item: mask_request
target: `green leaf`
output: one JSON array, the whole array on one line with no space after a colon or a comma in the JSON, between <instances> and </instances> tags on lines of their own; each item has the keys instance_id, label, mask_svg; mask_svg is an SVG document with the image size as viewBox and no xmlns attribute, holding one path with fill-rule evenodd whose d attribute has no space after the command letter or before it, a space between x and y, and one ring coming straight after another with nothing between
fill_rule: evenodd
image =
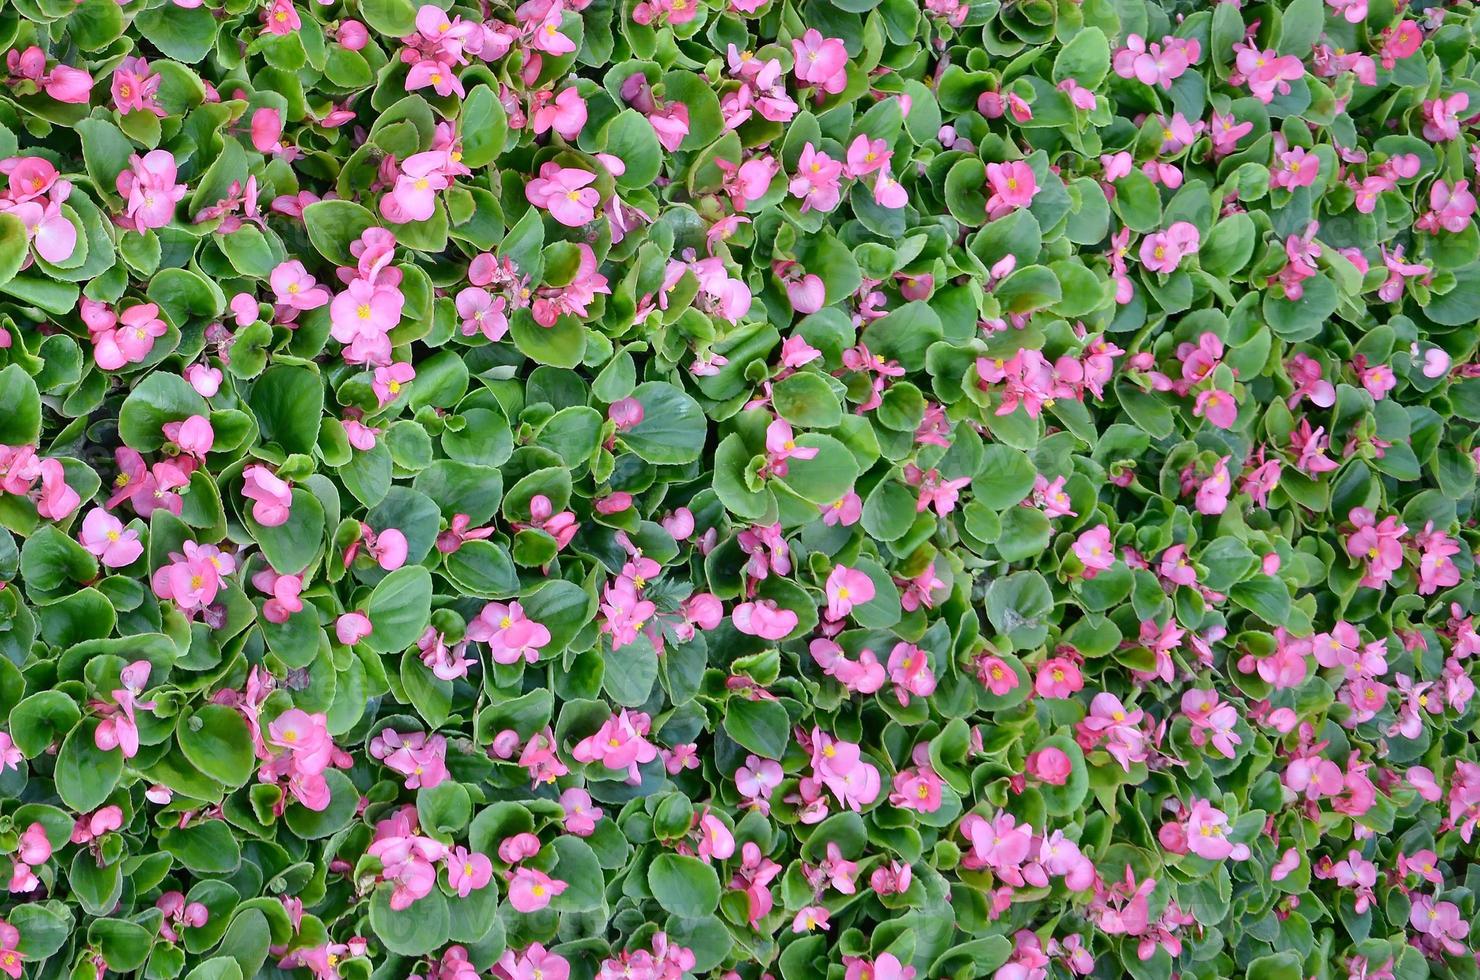
<instances>
[{"instance_id":1,"label":"green leaf","mask_svg":"<svg viewBox=\"0 0 1480 980\"><path fill-rule=\"evenodd\" d=\"M96 747L95 734L99 723L96 719L86 718L71 731L63 742L56 760L54 777L58 794L67 806L80 813L88 813L101 806L117 785L123 771L123 756L121 748L104 751Z\"/></svg>"},{"instance_id":2,"label":"green leaf","mask_svg":"<svg viewBox=\"0 0 1480 980\"><path fill-rule=\"evenodd\" d=\"M304 210L303 219L311 241L320 254L336 264L353 266L355 261L348 247L366 230L379 224L367 209L350 201L338 200L323 200L308 205Z\"/></svg>"},{"instance_id":3,"label":"green leaf","mask_svg":"<svg viewBox=\"0 0 1480 980\"><path fill-rule=\"evenodd\" d=\"M707 429L704 411L694 399L672 385L664 382L646 382L636 387L632 395L643 407L644 415L639 423L621 434L620 439L638 456L649 462L661 464L681 464L697 460L705 442Z\"/></svg>"},{"instance_id":4,"label":"green leaf","mask_svg":"<svg viewBox=\"0 0 1480 980\"><path fill-rule=\"evenodd\" d=\"M34 445L40 440L42 414L40 396L34 380L17 364L11 364L0 370L0 406L4 406L4 411L0 413L0 444L9 446Z\"/></svg>"},{"instance_id":5,"label":"green leaf","mask_svg":"<svg viewBox=\"0 0 1480 980\"><path fill-rule=\"evenodd\" d=\"M711 914L717 906L720 894L720 884L714 868L696 858L684 855L661 854L648 866L647 883L654 897L666 911L691 918Z\"/></svg>"},{"instance_id":6,"label":"green leaf","mask_svg":"<svg viewBox=\"0 0 1480 980\"><path fill-rule=\"evenodd\" d=\"M252 777L256 762L250 733L240 712L227 706L208 704L189 714L182 715L176 730L176 737L184 756L202 772L230 787L241 787Z\"/></svg>"},{"instance_id":7,"label":"green leaf","mask_svg":"<svg viewBox=\"0 0 1480 980\"><path fill-rule=\"evenodd\" d=\"M743 698L733 698L727 703L723 722L726 733L745 749L771 759L781 759L790 741L790 718L786 710L776 701L764 700L754 701Z\"/></svg>"},{"instance_id":8,"label":"green leaf","mask_svg":"<svg viewBox=\"0 0 1480 980\"><path fill-rule=\"evenodd\" d=\"M429 620L432 585L430 573L422 566L405 566L392 572L376 586L370 597L367 611L372 624L372 632L363 642L371 649L379 653L400 652L414 643L425 630Z\"/></svg>"}]
</instances>

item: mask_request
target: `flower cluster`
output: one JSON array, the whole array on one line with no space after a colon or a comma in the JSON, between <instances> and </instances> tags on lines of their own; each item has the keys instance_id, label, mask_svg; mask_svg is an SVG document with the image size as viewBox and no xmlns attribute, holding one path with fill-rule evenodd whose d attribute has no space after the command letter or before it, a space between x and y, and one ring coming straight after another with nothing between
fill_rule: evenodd
<instances>
[{"instance_id":1,"label":"flower cluster","mask_svg":"<svg viewBox=\"0 0 1480 980\"><path fill-rule=\"evenodd\" d=\"M0 803L0 971L7 976L813 980L1474 977L1480 802L1476 524L1480 463L1480 128L1476 5L1346 0L1052 2L696 0L232 0L16 0L0 19Z\"/></svg>"}]
</instances>

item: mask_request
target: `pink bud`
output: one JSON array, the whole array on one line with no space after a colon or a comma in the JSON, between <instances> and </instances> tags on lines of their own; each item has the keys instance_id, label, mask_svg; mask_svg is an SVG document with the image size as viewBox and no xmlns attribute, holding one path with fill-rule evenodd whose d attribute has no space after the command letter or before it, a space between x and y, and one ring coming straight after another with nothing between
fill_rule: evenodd
<instances>
[{"instance_id":1,"label":"pink bud","mask_svg":"<svg viewBox=\"0 0 1480 980\"><path fill-rule=\"evenodd\" d=\"M360 22L353 20L344 20L340 25L335 38L343 48L352 51L359 51L367 46L369 39L368 29Z\"/></svg>"}]
</instances>

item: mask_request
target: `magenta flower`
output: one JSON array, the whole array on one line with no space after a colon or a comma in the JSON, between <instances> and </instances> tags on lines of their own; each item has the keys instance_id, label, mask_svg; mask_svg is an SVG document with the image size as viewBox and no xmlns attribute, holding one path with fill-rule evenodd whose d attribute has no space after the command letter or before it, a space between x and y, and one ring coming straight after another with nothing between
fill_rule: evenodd
<instances>
[{"instance_id":1,"label":"magenta flower","mask_svg":"<svg viewBox=\"0 0 1480 980\"><path fill-rule=\"evenodd\" d=\"M459 898L465 898L473 892L488 885L492 877L492 863L486 855L470 851L460 846L453 849L447 859L449 884L456 892Z\"/></svg>"},{"instance_id":2,"label":"magenta flower","mask_svg":"<svg viewBox=\"0 0 1480 980\"><path fill-rule=\"evenodd\" d=\"M1005 164L991 163L986 166L988 186L990 193L987 203L988 216L994 221L1020 208L1029 207L1038 191L1036 176L1027 163L1019 161Z\"/></svg>"},{"instance_id":3,"label":"magenta flower","mask_svg":"<svg viewBox=\"0 0 1480 980\"><path fill-rule=\"evenodd\" d=\"M600 762L607 769L628 771L628 784L637 785L642 781L638 767L658 759L658 749L646 738L651 726L649 716L640 712L630 712L624 708L616 715L611 716L596 733L580 741L571 752L576 761L584 763Z\"/></svg>"},{"instance_id":4,"label":"magenta flower","mask_svg":"<svg viewBox=\"0 0 1480 980\"><path fill-rule=\"evenodd\" d=\"M329 290L317 285L313 277L308 274L300 261L292 260L278 265L271 273L269 281L279 305L302 311L315 309L330 302Z\"/></svg>"},{"instance_id":5,"label":"magenta flower","mask_svg":"<svg viewBox=\"0 0 1480 980\"><path fill-rule=\"evenodd\" d=\"M243 470L243 497L253 501L252 518L263 527L275 527L286 523L290 516L292 498L290 485L261 465L252 465Z\"/></svg>"},{"instance_id":6,"label":"magenta flower","mask_svg":"<svg viewBox=\"0 0 1480 980\"><path fill-rule=\"evenodd\" d=\"M487 643L494 662L502 664L512 664L523 660L531 664L537 662L540 650L551 642L551 634L545 626L527 618L518 602L506 604L491 602L484 606L478 615L468 626L467 637L472 640Z\"/></svg>"},{"instance_id":7,"label":"magenta flower","mask_svg":"<svg viewBox=\"0 0 1480 980\"><path fill-rule=\"evenodd\" d=\"M826 584L827 606L826 615L829 620L839 621L847 617L856 605L870 602L875 597L875 587L871 578L863 572L840 565L836 565L828 577Z\"/></svg>"},{"instance_id":8,"label":"magenta flower","mask_svg":"<svg viewBox=\"0 0 1480 980\"><path fill-rule=\"evenodd\" d=\"M541 167L540 176L530 181L526 187L526 195L531 204L546 209L558 222L569 227L580 227L593 220L600 197L596 189L589 186L597 179L593 173L579 169L562 167L552 162Z\"/></svg>"},{"instance_id":9,"label":"magenta flower","mask_svg":"<svg viewBox=\"0 0 1480 980\"><path fill-rule=\"evenodd\" d=\"M825 38L817 29L809 28L800 39L793 40L792 45L795 62L794 73L799 81L816 86L828 94L838 94L847 86L846 71L848 56L844 41L836 38Z\"/></svg>"},{"instance_id":10,"label":"magenta flower","mask_svg":"<svg viewBox=\"0 0 1480 980\"><path fill-rule=\"evenodd\" d=\"M802 199L802 211L816 210L825 212L833 210L841 200L841 180L844 165L819 150L809 141L804 147L797 164L796 173L788 185L790 195Z\"/></svg>"},{"instance_id":11,"label":"magenta flower","mask_svg":"<svg viewBox=\"0 0 1480 980\"><path fill-rule=\"evenodd\" d=\"M787 609L781 608L772 600L761 599L739 604L732 610L732 620L736 629L744 633L770 640L779 640L789 635L798 625L797 614Z\"/></svg>"},{"instance_id":12,"label":"magenta flower","mask_svg":"<svg viewBox=\"0 0 1480 980\"><path fill-rule=\"evenodd\" d=\"M101 508L95 508L84 518L78 539L85 549L100 559L105 567L116 568L130 565L142 554L143 546L137 530L125 527L121 521Z\"/></svg>"},{"instance_id":13,"label":"magenta flower","mask_svg":"<svg viewBox=\"0 0 1480 980\"><path fill-rule=\"evenodd\" d=\"M361 612L353 611L340 615L335 622L335 634L339 642L347 646L352 646L373 632L373 626L368 616Z\"/></svg>"},{"instance_id":14,"label":"magenta flower","mask_svg":"<svg viewBox=\"0 0 1480 980\"><path fill-rule=\"evenodd\" d=\"M176 183L177 166L173 154L163 150L152 150L141 158L135 155L129 157L130 169L120 172L116 180L116 191L126 199L126 209L120 223L141 233L150 229L164 227L173 219L176 205L184 196L187 189L185 185Z\"/></svg>"},{"instance_id":15,"label":"magenta flower","mask_svg":"<svg viewBox=\"0 0 1480 980\"><path fill-rule=\"evenodd\" d=\"M1093 577L1094 573L1110 569L1116 560L1108 524L1101 524L1080 534L1073 544L1072 548L1076 556L1084 566L1086 577Z\"/></svg>"}]
</instances>

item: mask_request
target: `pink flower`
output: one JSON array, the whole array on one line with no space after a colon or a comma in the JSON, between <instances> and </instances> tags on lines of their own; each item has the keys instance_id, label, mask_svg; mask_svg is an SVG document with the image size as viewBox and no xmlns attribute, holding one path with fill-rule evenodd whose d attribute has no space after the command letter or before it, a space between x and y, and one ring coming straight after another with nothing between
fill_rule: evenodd
<instances>
[{"instance_id":1,"label":"pink flower","mask_svg":"<svg viewBox=\"0 0 1480 980\"><path fill-rule=\"evenodd\" d=\"M447 857L449 883L461 898L466 898L472 892L488 885L492 877L492 864L488 857L482 853L470 852L464 847L458 846Z\"/></svg>"},{"instance_id":2,"label":"pink flower","mask_svg":"<svg viewBox=\"0 0 1480 980\"><path fill-rule=\"evenodd\" d=\"M119 219L121 224L141 233L153 228L164 227L173 219L176 205L185 195L187 186L176 183L177 165L172 154L164 150L153 150L141 158L136 155L129 156L130 169L120 172L116 179L116 190L126 201L125 215Z\"/></svg>"},{"instance_id":3,"label":"pink flower","mask_svg":"<svg viewBox=\"0 0 1480 980\"><path fill-rule=\"evenodd\" d=\"M336 619L335 626L336 637L340 643L346 646L352 646L373 632L372 624L368 616L361 612L354 611L342 614Z\"/></svg>"},{"instance_id":4,"label":"pink flower","mask_svg":"<svg viewBox=\"0 0 1480 980\"><path fill-rule=\"evenodd\" d=\"M535 206L545 208L558 222L569 227L580 227L593 220L600 197L596 189L590 186L596 179L595 174L579 169L562 167L552 162L541 166L540 176L529 182L526 188L526 198Z\"/></svg>"},{"instance_id":5,"label":"pink flower","mask_svg":"<svg viewBox=\"0 0 1480 980\"><path fill-rule=\"evenodd\" d=\"M386 334L399 324L404 306L404 297L398 287L384 282L374 283L362 278L357 278L350 282L345 291L335 296L330 305L331 336L343 345L358 342L381 342ZM387 340L384 344L385 363L389 361L389 344Z\"/></svg>"},{"instance_id":6,"label":"pink flower","mask_svg":"<svg viewBox=\"0 0 1480 980\"><path fill-rule=\"evenodd\" d=\"M574 141L586 124L588 116L587 104L577 88L572 84L551 99L548 92L537 93L536 98L544 98L530 115L531 131L538 136L552 129L566 140Z\"/></svg>"},{"instance_id":7,"label":"pink flower","mask_svg":"<svg viewBox=\"0 0 1480 980\"><path fill-rule=\"evenodd\" d=\"M540 650L551 642L551 634L545 626L528 618L517 601L509 604L490 602L484 606L477 617L468 625L467 639L487 643L492 657L497 664L513 664L522 660L531 664L537 662Z\"/></svg>"},{"instance_id":8,"label":"pink flower","mask_svg":"<svg viewBox=\"0 0 1480 980\"><path fill-rule=\"evenodd\" d=\"M80 506L81 500L80 495L65 482L65 471L61 462L55 459L45 459L40 462L41 493L36 503L37 514L44 519L58 521L65 520Z\"/></svg>"},{"instance_id":9,"label":"pink flower","mask_svg":"<svg viewBox=\"0 0 1480 980\"><path fill-rule=\"evenodd\" d=\"M162 78L150 71L147 61L141 57L125 57L114 70L111 86L111 92L116 110L123 115L138 110L150 112L162 118L168 114L155 102Z\"/></svg>"},{"instance_id":10,"label":"pink flower","mask_svg":"<svg viewBox=\"0 0 1480 980\"><path fill-rule=\"evenodd\" d=\"M397 362L387 366L375 368L371 387L382 409L399 397L404 386L414 380L416 373L410 362Z\"/></svg>"},{"instance_id":11,"label":"pink flower","mask_svg":"<svg viewBox=\"0 0 1480 980\"><path fill-rule=\"evenodd\" d=\"M292 260L280 264L272 271L269 281L274 291L277 304L302 311L315 309L331 302L328 290L317 284L313 277L309 275L300 261Z\"/></svg>"},{"instance_id":12,"label":"pink flower","mask_svg":"<svg viewBox=\"0 0 1480 980\"><path fill-rule=\"evenodd\" d=\"M829 920L831 915L824 906L812 905L801 909L793 919L792 928L792 933L804 933L819 929L826 931L830 930Z\"/></svg>"},{"instance_id":13,"label":"pink flower","mask_svg":"<svg viewBox=\"0 0 1480 980\"><path fill-rule=\"evenodd\" d=\"M84 517L80 532L79 539L85 549L100 559L105 567L118 568L132 564L142 553L143 547L138 531L124 526L120 520L101 508L95 508Z\"/></svg>"},{"instance_id":14,"label":"pink flower","mask_svg":"<svg viewBox=\"0 0 1480 980\"><path fill-rule=\"evenodd\" d=\"M1078 664L1072 659L1062 656L1048 658L1039 668L1035 680L1035 691L1041 697L1051 699L1066 699L1083 688L1083 680ZM1010 670L1006 670L1007 675L1016 679L1016 674Z\"/></svg>"},{"instance_id":15,"label":"pink flower","mask_svg":"<svg viewBox=\"0 0 1480 980\"><path fill-rule=\"evenodd\" d=\"M617 400L608 407L608 418L616 427L619 432L629 430L641 423L644 417L644 409L641 403L635 398L630 397Z\"/></svg>"},{"instance_id":16,"label":"pink flower","mask_svg":"<svg viewBox=\"0 0 1480 980\"><path fill-rule=\"evenodd\" d=\"M976 665L976 672L978 679L991 694L999 698L1008 694L1019 686L1020 680L1015 672L1000 657L989 655L978 658Z\"/></svg>"},{"instance_id":17,"label":"pink flower","mask_svg":"<svg viewBox=\"0 0 1480 980\"><path fill-rule=\"evenodd\" d=\"M1021 208L1029 207L1038 190L1035 173L1027 163L1019 161L1005 164L991 163L986 166L988 186L991 192L987 202L988 215L993 221Z\"/></svg>"},{"instance_id":18,"label":"pink flower","mask_svg":"<svg viewBox=\"0 0 1480 980\"><path fill-rule=\"evenodd\" d=\"M455 303L458 314L462 318L461 329L464 336L473 336L480 333L491 342L496 342L505 336L509 326L506 314L507 300L502 296L495 297L486 290L478 287L467 287L458 292Z\"/></svg>"},{"instance_id":19,"label":"pink flower","mask_svg":"<svg viewBox=\"0 0 1480 980\"><path fill-rule=\"evenodd\" d=\"M819 150L809 141L805 145L798 161L796 174L789 183L789 191L792 196L803 199L802 212L813 210L827 212L836 207L841 197L841 180L844 165ZM815 30L808 32L815 34Z\"/></svg>"},{"instance_id":20,"label":"pink flower","mask_svg":"<svg viewBox=\"0 0 1480 980\"><path fill-rule=\"evenodd\" d=\"M1171 225L1166 231L1148 235L1142 242L1139 254L1142 265L1151 271L1169 274L1175 272L1184 256L1196 254L1200 246L1200 234L1195 226L1184 220Z\"/></svg>"},{"instance_id":21,"label":"pink flower","mask_svg":"<svg viewBox=\"0 0 1480 980\"><path fill-rule=\"evenodd\" d=\"M795 63L794 72L799 81L817 86L829 94L836 94L843 91L847 84L846 71L848 56L844 41L836 38L825 38L817 29L809 28L800 39L793 40L792 44Z\"/></svg>"},{"instance_id":22,"label":"pink flower","mask_svg":"<svg viewBox=\"0 0 1480 980\"><path fill-rule=\"evenodd\" d=\"M766 432L766 444L769 469L779 477L787 474L787 459L810 460L818 456L819 448L798 446L795 440L792 428L784 419L776 418L768 426Z\"/></svg>"},{"instance_id":23,"label":"pink flower","mask_svg":"<svg viewBox=\"0 0 1480 980\"><path fill-rule=\"evenodd\" d=\"M291 487L262 465L250 465L243 472L244 482L242 492L244 497L253 501L252 516L257 523L265 527L280 526L288 521L292 504Z\"/></svg>"},{"instance_id":24,"label":"pink flower","mask_svg":"<svg viewBox=\"0 0 1480 980\"><path fill-rule=\"evenodd\" d=\"M552 879L542 871L527 867L521 867L516 869L509 883L509 902L517 911L528 914L546 908L554 897L564 892L568 886L567 882Z\"/></svg>"},{"instance_id":25,"label":"pink flower","mask_svg":"<svg viewBox=\"0 0 1480 980\"><path fill-rule=\"evenodd\" d=\"M780 640L795 630L798 624L797 614L787 609L781 608L772 600L761 599L739 604L732 610L732 620L736 629L744 633L770 640Z\"/></svg>"},{"instance_id":26,"label":"pink flower","mask_svg":"<svg viewBox=\"0 0 1480 980\"><path fill-rule=\"evenodd\" d=\"M630 712L624 708L616 715L611 716L596 733L580 741L571 752L576 761L584 763L599 762L607 769L628 771L628 784L637 785L642 781L638 766L653 762L658 756L658 749L646 738L651 724L648 715L640 712Z\"/></svg>"},{"instance_id":27,"label":"pink flower","mask_svg":"<svg viewBox=\"0 0 1480 980\"><path fill-rule=\"evenodd\" d=\"M1402 565L1403 551L1401 539L1408 529L1391 515L1378 522L1375 515L1367 508L1357 507L1350 512L1349 518L1355 530L1346 540L1347 554L1366 562L1366 572L1360 584L1370 588L1382 588Z\"/></svg>"},{"instance_id":28,"label":"pink flower","mask_svg":"<svg viewBox=\"0 0 1480 980\"><path fill-rule=\"evenodd\" d=\"M223 376L220 370L202 364L192 364L185 371L184 375L187 381L197 393L206 398L214 397L218 393Z\"/></svg>"},{"instance_id":29,"label":"pink flower","mask_svg":"<svg viewBox=\"0 0 1480 980\"><path fill-rule=\"evenodd\" d=\"M262 13L265 24L265 31L270 34L283 35L294 33L301 27L301 19L290 0L271 0L268 9Z\"/></svg>"},{"instance_id":30,"label":"pink flower","mask_svg":"<svg viewBox=\"0 0 1480 980\"><path fill-rule=\"evenodd\" d=\"M10 735L6 732L0 730L0 772L7 770L18 770L24 759L22 752L15 745Z\"/></svg>"},{"instance_id":31,"label":"pink flower","mask_svg":"<svg viewBox=\"0 0 1480 980\"><path fill-rule=\"evenodd\" d=\"M1097 572L1107 570L1112 567L1115 561L1114 549L1108 525L1102 524L1080 534L1072 546L1074 552L1084 566L1086 578L1091 577Z\"/></svg>"},{"instance_id":32,"label":"pink flower","mask_svg":"<svg viewBox=\"0 0 1480 980\"><path fill-rule=\"evenodd\" d=\"M861 499L854 491L849 491L845 496L831 504L822 507L822 516L825 524L831 526L837 525L852 526L861 518L863 504Z\"/></svg>"},{"instance_id":33,"label":"pink flower","mask_svg":"<svg viewBox=\"0 0 1480 980\"><path fill-rule=\"evenodd\" d=\"M1025 762L1025 770L1029 776L1052 785L1061 786L1067 782L1072 770L1072 762L1063 750L1052 745L1030 753Z\"/></svg>"},{"instance_id":34,"label":"pink flower","mask_svg":"<svg viewBox=\"0 0 1480 980\"><path fill-rule=\"evenodd\" d=\"M892 650L887 665L889 679L895 686L895 694L901 705L908 706L911 696L927 697L933 693L938 682L931 668L928 654L911 644L901 642L896 644Z\"/></svg>"},{"instance_id":35,"label":"pink flower","mask_svg":"<svg viewBox=\"0 0 1480 980\"><path fill-rule=\"evenodd\" d=\"M183 553L170 553L170 561L155 571L150 584L157 597L173 601L187 614L211 605L215 600L222 583L222 577L235 571L235 559L214 546L198 544L192 540L186 540L182 545Z\"/></svg>"},{"instance_id":36,"label":"pink flower","mask_svg":"<svg viewBox=\"0 0 1480 980\"><path fill-rule=\"evenodd\" d=\"M1195 855L1209 860L1220 861L1226 858L1236 861L1248 860L1251 851L1246 844L1234 844L1226 838L1230 828L1226 814L1215 808L1206 799L1198 799L1193 802L1186 820L1188 850Z\"/></svg>"},{"instance_id":37,"label":"pink flower","mask_svg":"<svg viewBox=\"0 0 1480 980\"><path fill-rule=\"evenodd\" d=\"M855 605L871 602L875 595L875 587L870 577L863 572L840 565L836 565L826 581L826 593L828 602L826 615L829 620L838 621L848 617Z\"/></svg>"},{"instance_id":38,"label":"pink flower","mask_svg":"<svg viewBox=\"0 0 1480 980\"><path fill-rule=\"evenodd\" d=\"M594 832L596 823L604 816L602 808L594 806L591 797L587 791L578 787L571 787L562 792L559 801L564 810L563 822L566 832L583 837L589 836Z\"/></svg>"},{"instance_id":39,"label":"pink flower","mask_svg":"<svg viewBox=\"0 0 1480 980\"><path fill-rule=\"evenodd\" d=\"M1214 389L1208 389L1198 393L1193 410L1193 416L1204 418L1217 428L1227 430L1232 428L1237 419L1238 408L1236 399L1232 394Z\"/></svg>"}]
</instances>

